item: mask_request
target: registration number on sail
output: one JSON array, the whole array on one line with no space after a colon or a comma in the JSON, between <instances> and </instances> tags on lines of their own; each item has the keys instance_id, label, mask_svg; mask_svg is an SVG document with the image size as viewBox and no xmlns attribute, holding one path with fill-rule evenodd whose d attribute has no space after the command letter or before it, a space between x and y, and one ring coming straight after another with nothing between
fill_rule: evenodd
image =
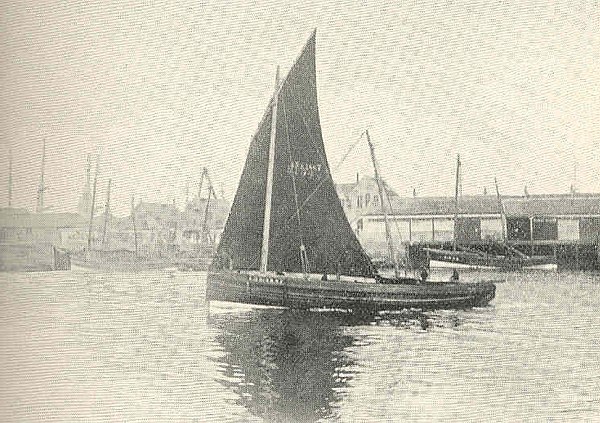
<instances>
[{"instance_id":1,"label":"registration number on sail","mask_svg":"<svg viewBox=\"0 0 600 423\"><path fill-rule=\"evenodd\" d=\"M288 166L287 170L288 174L299 177L303 177L309 179L314 179L320 176L323 167L322 164L315 164L298 161L291 161Z\"/></svg>"}]
</instances>

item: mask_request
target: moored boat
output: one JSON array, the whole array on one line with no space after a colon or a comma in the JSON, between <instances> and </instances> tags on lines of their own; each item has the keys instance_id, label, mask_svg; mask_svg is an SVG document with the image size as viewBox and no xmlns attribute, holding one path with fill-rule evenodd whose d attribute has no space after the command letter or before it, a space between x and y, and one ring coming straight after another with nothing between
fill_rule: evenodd
<instances>
[{"instance_id":1,"label":"moored boat","mask_svg":"<svg viewBox=\"0 0 600 423\"><path fill-rule=\"evenodd\" d=\"M283 82L276 78L275 91L251 144L235 198L207 279L206 299L297 308L321 308L350 310L354 312L411 308L458 308L487 305L495 296L495 284L490 281L468 283L423 281L412 278L384 278L378 275L371 261L362 248L347 220L336 193L325 153L320 124L316 90L315 35L314 31Z\"/></svg>"},{"instance_id":2,"label":"moored boat","mask_svg":"<svg viewBox=\"0 0 600 423\"><path fill-rule=\"evenodd\" d=\"M482 250L460 244L457 235L458 221L460 210L460 201L462 189L462 181L460 156L457 156L455 193L454 236L452 249L436 248L427 247L423 249L427 256L427 263L430 268L479 269L489 269L507 271L530 270L557 270L556 258L551 256L540 256L528 255L507 244L506 239L506 217L502 200L499 189L497 180L494 181L502 225L502 241L484 245Z\"/></svg>"},{"instance_id":3,"label":"moored boat","mask_svg":"<svg viewBox=\"0 0 600 423\"><path fill-rule=\"evenodd\" d=\"M514 254L498 255L493 255L478 251L446 250L439 248L424 248L428 258L429 266L433 268L451 268L474 269L491 269L507 271L530 270L556 270L557 266L556 261L546 256L523 256Z\"/></svg>"},{"instance_id":4,"label":"moored boat","mask_svg":"<svg viewBox=\"0 0 600 423\"><path fill-rule=\"evenodd\" d=\"M158 270L175 269L176 267L172 259L168 257L151 257L139 256L133 251L123 250L87 250L71 253L71 270L81 269L88 270L95 270L111 272L136 272L148 270Z\"/></svg>"}]
</instances>

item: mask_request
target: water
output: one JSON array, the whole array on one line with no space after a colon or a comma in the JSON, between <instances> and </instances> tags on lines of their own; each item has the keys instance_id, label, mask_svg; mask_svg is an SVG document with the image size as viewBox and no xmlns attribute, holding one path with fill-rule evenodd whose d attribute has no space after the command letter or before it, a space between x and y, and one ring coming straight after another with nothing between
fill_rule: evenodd
<instances>
[{"instance_id":1,"label":"water","mask_svg":"<svg viewBox=\"0 0 600 423\"><path fill-rule=\"evenodd\" d=\"M348 316L212 303L210 313L204 301L205 273L179 273L101 274L69 272L7 273L0 275L0 422L25 421L128 421L132 422L281 421L585 421L600 419L600 292L600 276L580 273L505 274L506 282L498 285L497 296L490 307L464 311L412 312L359 320Z\"/></svg>"}]
</instances>

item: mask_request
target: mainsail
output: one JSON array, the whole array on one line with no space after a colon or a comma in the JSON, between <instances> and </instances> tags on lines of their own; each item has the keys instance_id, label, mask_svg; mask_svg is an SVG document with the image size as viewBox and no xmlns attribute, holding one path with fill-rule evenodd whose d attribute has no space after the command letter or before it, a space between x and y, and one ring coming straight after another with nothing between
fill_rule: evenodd
<instances>
[{"instance_id":1,"label":"mainsail","mask_svg":"<svg viewBox=\"0 0 600 423\"><path fill-rule=\"evenodd\" d=\"M346 218L337 195L326 157L321 130L317 100L315 54L315 33L313 32L301 54L276 92L252 141L244 169L226 226L219 245L217 255L219 260L226 259L230 266L237 269L259 269L260 262L267 183L268 158L272 121L276 122L274 141L274 160L267 269L271 271L325 273L339 273L349 275L372 276L372 266L369 258L364 252ZM277 100L276 116L273 120L273 105Z\"/></svg>"}]
</instances>

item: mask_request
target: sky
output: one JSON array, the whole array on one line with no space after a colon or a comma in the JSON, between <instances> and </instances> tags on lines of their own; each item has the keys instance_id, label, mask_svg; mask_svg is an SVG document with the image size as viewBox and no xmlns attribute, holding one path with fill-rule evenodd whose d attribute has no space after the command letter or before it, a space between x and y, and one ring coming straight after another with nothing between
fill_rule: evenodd
<instances>
[{"instance_id":1,"label":"sky","mask_svg":"<svg viewBox=\"0 0 600 423\"><path fill-rule=\"evenodd\" d=\"M335 182L348 182L373 172L366 142L360 140L344 162L338 165L346 152L368 127L384 179L402 195L453 195L456 154L461 154L464 194L493 193L493 179L497 176L502 194L522 194L525 184L530 194L567 192L573 183L580 192L600 192L600 1L565 0L394 2L376 1L91 1L78 3L48 0L0 3L0 207L7 206L9 150L13 157L13 206L34 209L40 170L42 143L46 141L45 203L54 211L74 211L85 182L86 154L99 155L98 198L103 204L108 178L112 179L111 204L116 213L127 213L132 195L144 201L184 203L186 183L194 193L205 165L218 191L233 199L251 139L272 94L276 66L287 72L313 28L317 28L317 82L322 131Z\"/></svg>"}]
</instances>

